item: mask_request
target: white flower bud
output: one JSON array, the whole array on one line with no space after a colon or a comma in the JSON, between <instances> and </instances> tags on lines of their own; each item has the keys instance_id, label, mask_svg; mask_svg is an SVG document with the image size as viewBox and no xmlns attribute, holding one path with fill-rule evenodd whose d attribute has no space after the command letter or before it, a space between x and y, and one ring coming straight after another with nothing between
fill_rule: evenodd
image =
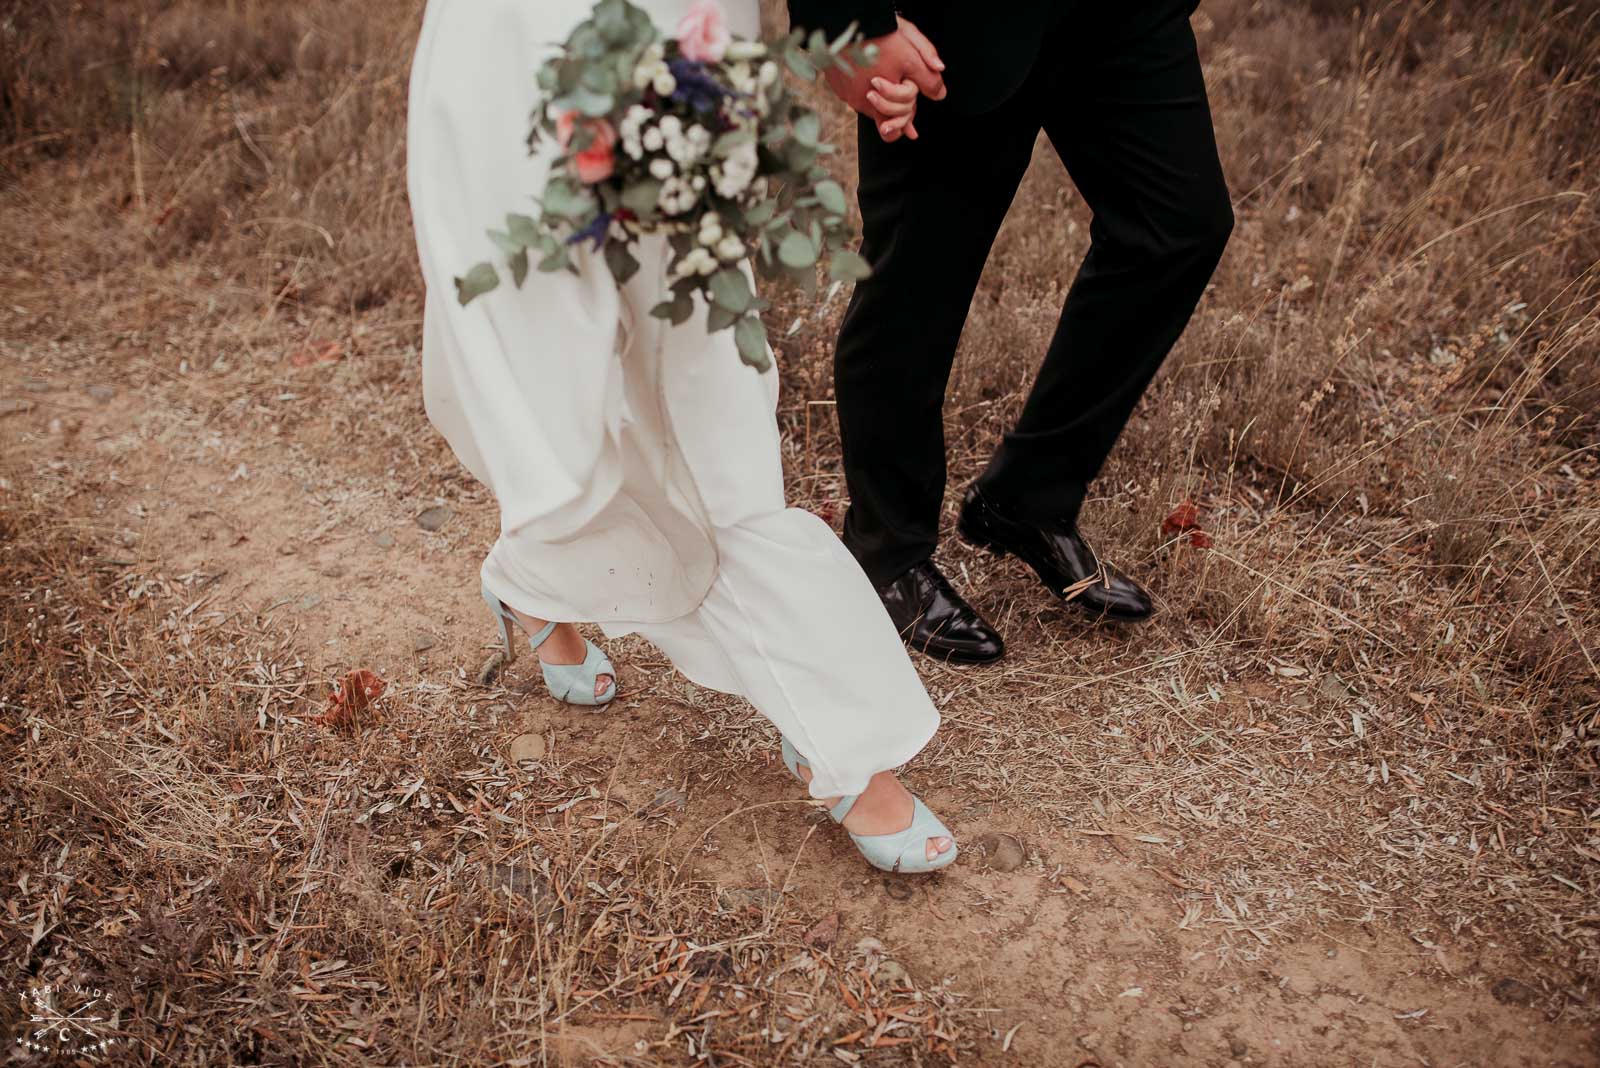
<instances>
[{"instance_id":1,"label":"white flower bud","mask_svg":"<svg viewBox=\"0 0 1600 1068\"><path fill-rule=\"evenodd\" d=\"M764 87L775 83L781 74L776 62L766 61L760 68L758 76L759 84Z\"/></svg>"},{"instance_id":2,"label":"white flower bud","mask_svg":"<svg viewBox=\"0 0 1600 1068\"><path fill-rule=\"evenodd\" d=\"M649 172L651 176L659 180L664 181L672 177L674 170L673 164L669 159L657 158L649 163Z\"/></svg>"},{"instance_id":3,"label":"white flower bud","mask_svg":"<svg viewBox=\"0 0 1600 1068\"><path fill-rule=\"evenodd\" d=\"M737 235L729 234L721 239L716 246L715 251L720 258L725 261L735 261L744 257L746 249L744 244Z\"/></svg>"},{"instance_id":4,"label":"white flower bud","mask_svg":"<svg viewBox=\"0 0 1600 1068\"><path fill-rule=\"evenodd\" d=\"M642 132L641 139L643 147L646 151L657 152L663 148L665 143L664 137L660 129L656 127L650 127Z\"/></svg>"},{"instance_id":5,"label":"white flower bud","mask_svg":"<svg viewBox=\"0 0 1600 1068\"><path fill-rule=\"evenodd\" d=\"M664 69L655 74L652 83L652 87L659 96L670 96L676 89L677 83L670 71Z\"/></svg>"}]
</instances>

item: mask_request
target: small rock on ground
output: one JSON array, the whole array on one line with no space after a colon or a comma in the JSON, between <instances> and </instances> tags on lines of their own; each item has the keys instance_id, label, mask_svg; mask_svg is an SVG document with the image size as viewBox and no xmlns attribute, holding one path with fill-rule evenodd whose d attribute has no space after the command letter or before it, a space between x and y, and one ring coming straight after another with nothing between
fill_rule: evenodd
<instances>
[{"instance_id":1,"label":"small rock on ground","mask_svg":"<svg viewBox=\"0 0 1600 1068\"><path fill-rule=\"evenodd\" d=\"M1021 840L1014 835L1002 832L991 832L978 839L974 846L975 851L983 859L985 866L991 870L1001 872L1012 872L1021 867L1026 859L1026 850Z\"/></svg>"},{"instance_id":2,"label":"small rock on ground","mask_svg":"<svg viewBox=\"0 0 1600 1068\"><path fill-rule=\"evenodd\" d=\"M417 525L426 531L435 532L439 530L452 518L453 512L448 506L439 505L428 509L419 514L416 518Z\"/></svg>"},{"instance_id":3,"label":"small rock on ground","mask_svg":"<svg viewBox=\"0 0 1600 1068\"><path fill-rule=\"evenodd\" d=\"M547 751L547 744L543 736L536 733L524 733L514 738L509 745L509 754L514 764L520 764L525 761L536 761L542 759Z\"/></svg>"}]
</instances>

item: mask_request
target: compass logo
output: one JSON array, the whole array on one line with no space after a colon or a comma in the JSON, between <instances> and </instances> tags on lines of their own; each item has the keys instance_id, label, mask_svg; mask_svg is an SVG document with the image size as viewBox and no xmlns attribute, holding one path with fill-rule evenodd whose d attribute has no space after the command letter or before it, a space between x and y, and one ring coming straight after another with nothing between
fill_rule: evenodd
<instances>
[{"instance_id":1,"label":"compass logo","mask_svg":"<svg viewBox=\"0 0 1600 1068\"><path fill-rule=\"evenodd\" d=\"M71 985L67 986L43 986L28 992L30 1018L17 1042L37 1052L71 1056L81 1056L104 1052L115 1039L108 1033L112 1025L110 1005L100 990Z\"/></svg>"}]
</instances>

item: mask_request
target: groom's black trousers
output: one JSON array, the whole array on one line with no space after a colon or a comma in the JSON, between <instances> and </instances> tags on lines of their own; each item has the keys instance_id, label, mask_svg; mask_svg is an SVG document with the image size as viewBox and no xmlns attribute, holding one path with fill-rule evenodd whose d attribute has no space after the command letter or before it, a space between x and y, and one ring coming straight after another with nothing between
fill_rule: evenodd
<instances>
[{"instance_id":1,"label":"groom's black trousers","mask_svg":"<svg viewBox=\"0 0 1600 1068\"><path fill-rule=\"evenodd\" d=\"M986 259L1043 129L1093 214L1090 249L1066 298L1058 326L1020 416L978 481L988 496L1021 516L1047 524L1070 522L1142 394L1193 313L1225 245L1234 222L1185 1L1151 18L1149 5L1130 0L1088 17L1078 7L1049 30L1025 84L996 110L961 115L950 101L921 101L917 122L921 139L884 144L869 119L860 123L860 204L864 221L863 250L875 274L855 288L836 352L836 394L851 503L843 538L875 584L883 585L930 556L935 548L946 479L942 407L953 358Z\"/></svg>"}]
</instances>

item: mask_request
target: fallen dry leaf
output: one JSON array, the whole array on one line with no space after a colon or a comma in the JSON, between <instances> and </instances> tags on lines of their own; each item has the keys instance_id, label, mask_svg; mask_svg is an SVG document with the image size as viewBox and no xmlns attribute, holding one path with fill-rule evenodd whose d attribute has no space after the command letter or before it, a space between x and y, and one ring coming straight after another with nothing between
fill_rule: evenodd
<instances>
[{"instance_id":1,"label":"fallen dry leaf","mask_svg":"<svg viewBox=\"0 0 1600 1068\"><path fill-rule=\"evenodd\" d=\"M342 343L332 339L321 339L313 338L304 345L292 352L289 358L291 365L298 367L337 362L343 357L344 349Z\"/></svg>"},{"instance_id":2,"label":"fallen dry leaf","mask_svg":"<svg viewBox=\"0 0 1600 1068\"><path fill-rule=\"evenodd\" d=\"M1187 541L1198 548L1210 548L1213 540L1199 525L1199 510L1192 500L1185 499L1163 521L1161 529L1163 536Z\"/></svg>"},{"instance_id":3,"label":"fallen dry leaf","mask_svg":"<svg viewBox=\"0 0 1600 1068\"><path fill-rule=\"evenodd\" d=\"M373 704L386 690L387 683L369 669L359 669L348 673L341 679L335 691L330 695L328 706L317 719L317 723L340 730L354 730L359 728L367 718Z\"/></svg>"},{"instance_id":4,"label":"fallen dry leaf","mask_svg":"<svg viewBox=\"0 0 1600 1068\"><path fill-rule=\"evenodd\" d=\"M820 920L807 931L803 938L803 942L807 945L822 949L827 949L836 941L840 927L840 913L834 912Z\"/></svg>"}]
</instances>

